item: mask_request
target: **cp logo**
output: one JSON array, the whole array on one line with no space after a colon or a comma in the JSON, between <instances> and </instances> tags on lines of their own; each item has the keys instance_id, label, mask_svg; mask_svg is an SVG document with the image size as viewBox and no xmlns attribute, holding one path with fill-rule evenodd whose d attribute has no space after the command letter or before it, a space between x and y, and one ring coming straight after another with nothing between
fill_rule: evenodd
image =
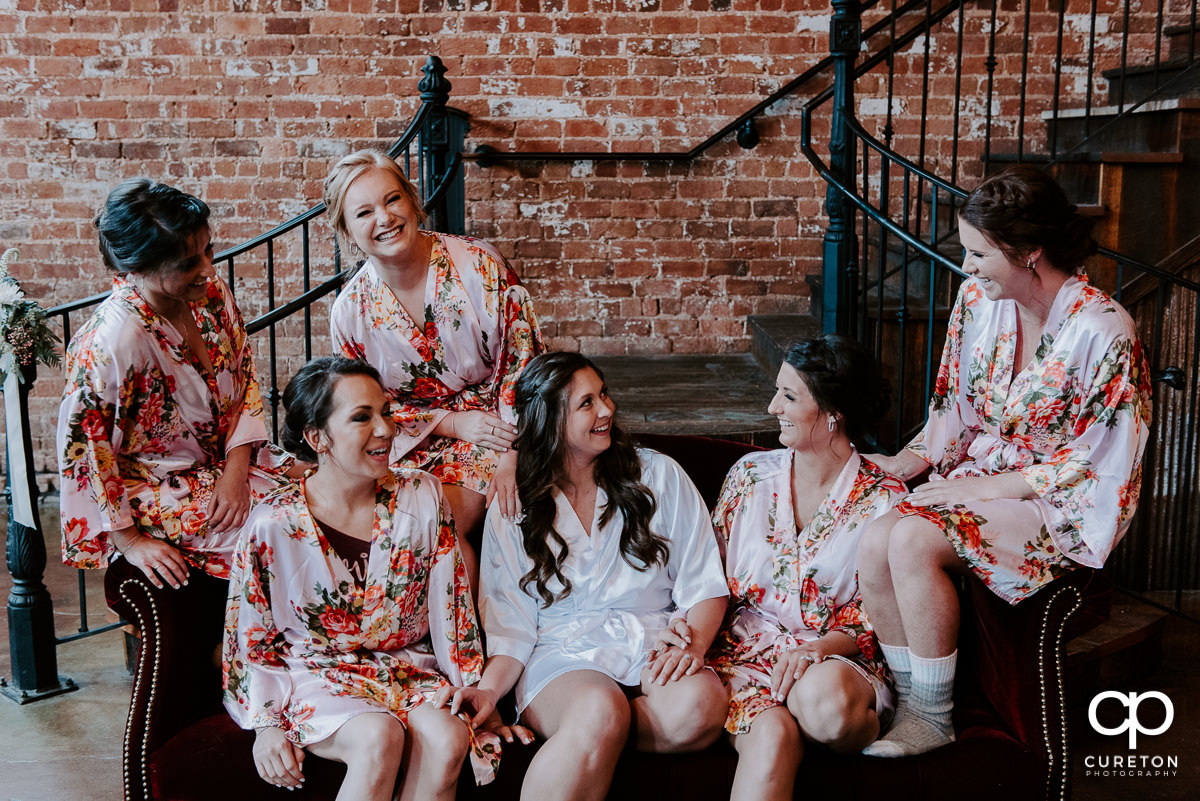
<instances>
[{"instance_id":1,"label":"cp logo","mask_svg":"<svg viewBox=\"0 0 1200 801\"><path fill-rule=\"evenodd\" d=\"M1102 734L1112 736L1129 730L1129 747L1132 751L1136 746L1136 739L1139 732L1146 735L1157 735L1166 731L1173 721L1174 712L1172 703L1166 695L1156 690L1140 694L1132 692L1125 694L1114 691L1106 691L1096 695L1090 703L1088 713L1089 721L1094 730ZM1114 728L1103 727L1098 720L1096 712L1100 702L1108 698L1116 699L1129 709L1128 718L1120 725ZM1165 719L1158 728L1150 729L1141 726L1138 716L1138 705L1147 698L1151 698L1159 700L1165 709Z\"/></svg>"}]
</instances>

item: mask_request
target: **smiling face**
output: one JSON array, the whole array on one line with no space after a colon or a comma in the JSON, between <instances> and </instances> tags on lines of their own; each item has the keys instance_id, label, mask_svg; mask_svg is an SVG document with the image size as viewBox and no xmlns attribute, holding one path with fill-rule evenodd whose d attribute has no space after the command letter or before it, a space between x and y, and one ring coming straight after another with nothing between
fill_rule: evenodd
<instances>
[{"instance_id":1,"label":"smiling face","mask_svg":"<svg viewBox=\"0 0 1200 801\"><path fill-rule=\"evenodd\" d=\"M343 222L354 243L368 256L385 265L402 265L408 261L416 259L421 252L418 214L409 196L395 174L380 168L370 168L352 182L346 191L343 207Z\"/></svg>"},{"instance_id":2,"label":"smiling face","mask_svg":"<svg viewBox=\"0 0 1200 801\"><path fill-rule=\"evenodd\" d=\"M189 235L184 251L178 261L164 264L158 269L149 273L143 273L138 286L152 307L162 313L176 304L187 302L194 303L205 299L209 279L215 275L213 267L213 247L211 243L211 232L207 225Z\"/></svg>"},{"instance_id":3,"label":"smiling face","mask_svg":"<svg viewBox=\"0 0 1200 801\"><path fill-rule=\"evenodd\" d=\"M611 427L616 406L609 397L607 387L596 372L589 367L576 372L567 388L567 403L563 419L563 436L569 459L582 463L589 463L611 446Z\"/></svg>"},{"instance_id":4,"label":"smiling face","mask_svg":"<svg viewBox=\"0 0 1200 801\"><path fill-rule=\"evenodd\" d=\"M1027 293L1032 282L1032 275L1023 264L1016 264L993 242L981 231L959 218L959 236L964 249L963 271L969 275L978 277L980 286L989 299L994 300L1022 297Z\"/></svg>"},{"instance_id":5,"label":"smiling face","mask_svg":"<svg viewBox=\"0 0 1200 801\"><path fill-rule=\"evenodd\" d=\"M373 377L362 375L344 375L334 387L332 409L323 431L309 430L304 434L309 444L318 455L318 465L321 470L331 469L350 477L373 480L383 477L389 470L389 458L395 430L390 400L378 382Z\"/></svg>"},{"instance_id":6,"label":"smiling face","mask_svg":"<svg viewBox=\"0 0 1200 801\"><path fill-rule=\"evenodd\" d=\"M768 413L776 416L780 424L780 444L800 452L812 452L817 448L828 448L831 435L828 426L829 415L821 410L798 371L785 362L781 367L776 380L776 392L768 407Z\"/></svg>"}]
</instances>

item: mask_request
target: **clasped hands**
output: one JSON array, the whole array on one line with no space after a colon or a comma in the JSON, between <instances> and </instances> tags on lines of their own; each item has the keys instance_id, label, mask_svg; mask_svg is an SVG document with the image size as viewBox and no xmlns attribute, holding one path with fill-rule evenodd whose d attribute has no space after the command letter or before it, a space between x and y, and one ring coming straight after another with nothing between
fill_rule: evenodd
<instances>
[{"instance_id":1,"label":"clasped hands","mask_svg":"<svg viewBox=\"0 0 1200 801\"><path fill-rule=\"evenodd\" d=\"M647 666L650 683L662 685L696 673L705 666L705 655L699 644L694 642L692 629L685 618L677 618L661 631L649 659Z\"/></svg>"}]
</instances>

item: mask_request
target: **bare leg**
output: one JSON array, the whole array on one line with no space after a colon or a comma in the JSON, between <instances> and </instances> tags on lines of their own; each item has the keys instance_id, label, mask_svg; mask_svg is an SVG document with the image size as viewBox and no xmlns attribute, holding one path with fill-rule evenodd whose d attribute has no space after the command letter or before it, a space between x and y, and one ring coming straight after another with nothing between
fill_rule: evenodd
<instances>
[{"instance_id":1,"label":"bare leg","mask_svg":"<svg viewBox=\"0 0 1200 801\"><path fill-rule=\"evenodd\" d=\"M901 681L901 672L896 673L900 701L896 722L886 735L865 750L867 754L891 757L918 754L940 747L954 739L952 718L956 644L960 615L957 592L950 575L965 571L965 566L939 527L919 516L904 517L892 527L888 541L888 555L896 605L903 620L911 667L907 699Z\"/></svg>"},{"instance_id":2,"label":"bare leg","mask_svg":"<svg viewBox=\"0 0 1200 801\"><path fill-rule=\"evenodd\" d=\"M662 685L649 684L647 671L643 672L641 689L644 694L631 702L635 742L638 750L660 753L677 753L700 750L715 742L720 734L728 711L729 692L712 670L701 669L696 673Z\"/></svg>"},{"instance_id":3,"label":"bare leg","mask_svg":"<svg viewBox=\"0 0 1200 801\"><path fill-rule=\"evenodd\" d=\"M849 665L838 660L831 659L810 666L789 693L786 706L797 721L801 730L807 739L825 744L840 753L856 753L879 736L880 725L875 705L875 692L871 684Z\"/></svg>"},{"instance_id":4,"label":"bare leg","mask_svg":"<svg viewBox=\"0 0 1200 801\"><path fill-rule=\"evenodd\" d=\"M946 656L955 650L959 623L959 605L956 588L950 574L964 572L965 566L944 534L937 526L921 517L910 516L900 519L892 529L889 539L888 559L895 591L895 601L904 624L905 639L914 654L929 658ZM868 612L874 624L874 609L868 606ZM881 640L890 644L901 644L892 642L880 633Z\"/></svg>"},{"instance_id":5,"label":"bare leg","mask_svg":"<svg viewBox=\"0 0 1200 801\"><path fill-rule=\"evenodd\" d=\"M901 518L898 513L892 511L872 521L863 532L858 546L857 559L860 587L864 607L880 641L893 646L907 646L908 643L893 584L892 569L889 560L889 546L893 528Z\"/></svg>"},{"instance_id":6,"label":"bare leg","mask_svg":"<svg viewBox=\"0 0 1200 801\"><path fill-rule=\"evenodd\" d=\"M306 746L306 750L319 756L344 763L347 767L346 776L338 792L337 801L391 801L403 757L406 737L403 725L388 713L362 713L350 719L328 738Z\"/></svg>"},{"instance_id":7,"label":"bare leg","mask_svg":"<svg viewBox=\"0 0 1200 801\"><path fill-rule=\"evenodd\" d=\"M428 799L432 801L453 801L461 768L469 747L467 724L450 714L448 708L436 709L427 703L411 711L408 717L408 735L405 759L405 773L400 796L401 801L414 801Z\"/></svg>"},{"instance_id":8,"label":"bare leg","mask_svg":"<svg viewBox=\"0 0 1200 801\"><path fill-rule=\"evenodd\" d=\"M547 741L532 760L524 781L521 796L526 801L553 801L557 799L571 799L575 801L601 801L607 794L617 762L629 736L630 706L618 684L604 674L588 670L577 670L557 677L539 693L523 713L524 720Z\"/></svg>"},{"instance_id":9,"label":"bare leg","mask_svg":"<svg viewBox=\"0 0 1200 801\"><path fill-rule=\"evenodd\" d=\"M481 543L483 517L486 511L484 495L454 484L444 483L442 488L454 518L460 548L462 552L465 568L470 581L473 593L478 593L479 572L478 555Z\"/></svg>"},{"instance_id":10,"label":"bare leg","mask_svg":"<svg viewBox=\"0 0 1200 801\"><path fill-rule=\"evenodd\" d=\"M790 801L793 797L796 774L804 755L804 743L797 723L786 707L774 707L759 714L754 720L749 731L732 737L733 746L739 754L730 801Z\"/></svg>"}]
</instances>

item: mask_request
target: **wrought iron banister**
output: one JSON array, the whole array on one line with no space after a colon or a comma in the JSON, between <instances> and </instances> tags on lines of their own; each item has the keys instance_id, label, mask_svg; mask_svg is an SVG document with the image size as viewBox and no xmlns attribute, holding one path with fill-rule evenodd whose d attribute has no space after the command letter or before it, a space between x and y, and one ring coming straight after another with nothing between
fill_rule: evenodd
<instances>
[{"instance_id":1,"label":"wrought iron banister","mask_svg":"<svg viewBox=\"0 0 1200 801\"><path fill-rule=\"evenodd\" d=\"M1030 65L1052 57L1056 76L1063 63L1062 36L1054 36L1053 54L1033 50L1023 38L1012 53L997 52L997 3L989 9L985 127L960 140L969 156L960 155L959 110L966 3L960 15L933 13L907 33L924 35L926 49L931 41L953 42L955 78L954 127L933 168L928 159L925 93L905 100L921 107L913 158L893 142L890 87L882 141L871 133L855 107L853 87L832 87L801 108L801 150L829 187L826 208L831 220L827 240L838 230L847 243L827 250L824 277L826 326L873 342L897 390L891 448L901 447L922 420L944 333L944 319L963 273L945 247L955 236L954 212L966 193L956 185L962 158L995 159L993 131L1009 123L1016 132L1015 160L1036 161L1056 170L1097 160L1077 158L1092 138L1107 132L1136 110L1153 108L1154 98L1195 73L1196 1L1191 0L1191 24L1181 29L1189 38L1187 59L1171 63L1178 76L1158 79L1145 97L1117 101L1126 113L1102 124L1085 124L1086 136L1074 145L1057 136L1056 122L1096 112L1090 79L1080 94L1081 113L1062 111L1074 100L1062 81L1046 100L1047 152L1027 147L1025 122L1038 114L1022 83L1015 115L1003 121L993 115L994 73L1001 57L1020 61L1020 78L1044 68ZM1090 264L1094 279L1128 307L1153 365L1156 422L1144 458L1143 500L1127 540L1108 563L1116 582L1180 613L1184 589L1198 589L1200 549L1187 535L1200 507L1197 467L1200 355L1200 246L1195 242L1161 266L1102 247ZM859 79L887 61L889 87L899 44L856 64L852 72ZM828 160L814 142L818 110L830 128ZM1029 19L1032 1L1006 10L1010 19ZM1085 54L1090 77L1102 48L1090 43ZM1123 77L1136 73L1122 55L1121 68L1113 77L1120 92ZM854 2L835 2L835 12L854 17ZM831 48L848 55L851 49L833 31ZM1164 26L1160 15L1154 36L1161 43ZM1183 160L1163 157L1154 163L1183 164ZM1052 11L1061 20L1068 0ZM1174 599L1153 592L1169 590ZM1127 286L1138 290L1124 297ZM938 15L940 28L929 22Z\"/></svg>"}]
</instances>

